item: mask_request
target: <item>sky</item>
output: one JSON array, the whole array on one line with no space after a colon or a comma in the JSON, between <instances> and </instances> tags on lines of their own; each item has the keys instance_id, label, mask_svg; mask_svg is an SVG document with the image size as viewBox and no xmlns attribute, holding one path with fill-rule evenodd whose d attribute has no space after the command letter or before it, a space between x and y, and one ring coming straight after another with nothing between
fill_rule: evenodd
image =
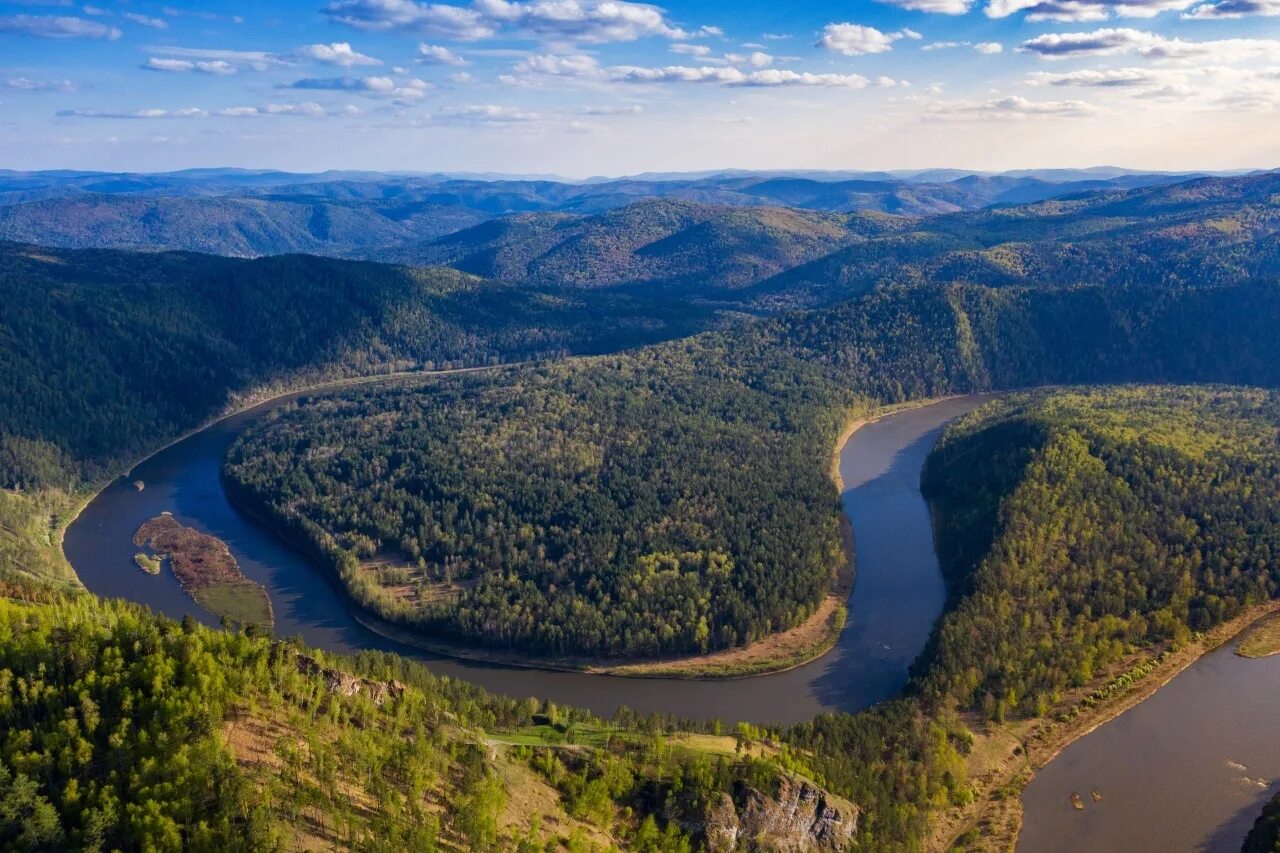
<instances>
[{"instance_id":1,"label":"sky","mask_svg":"<svg viewBox=\"0 0 1280 853\"><path fill-rule=\"evenodd\" d=\"M143 0L0 0L0 168L156 171L217 165L291 170L466 171L585 176L713 169L900 169L950 167L980 170L1106 165L1166 170L1280 167L1280 0L679 0L657 5L619 0L221 0L177 6Z\"/></svg>"}]
</instances>

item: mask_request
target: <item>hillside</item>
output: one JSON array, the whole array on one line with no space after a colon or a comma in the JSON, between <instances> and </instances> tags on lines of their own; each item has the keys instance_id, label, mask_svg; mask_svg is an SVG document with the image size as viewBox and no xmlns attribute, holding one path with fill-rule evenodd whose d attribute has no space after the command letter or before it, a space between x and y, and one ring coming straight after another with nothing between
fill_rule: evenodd
<instances>
[{"instance_id":1,"label":"hillside","mask_svg":"<svg viewBox=\"0 0 1280 853\"><path fill-rule=\"evenodd\" d=\"M687 851L739 830L787 844L836 852L858 833L859 809L802 776L803 764L785 748L755 743L749 728L734 737L678 729L668 721L625 717L610 722L534 700L499 698L462 683L433 677L424 667L389 654L336 659L294 644L167 621L131 605L4 584L0 590L0 711L0 847L18 850L117 849L188 850L592 850ZM808 811L809 824L789 831L784 819Z\"/></svg>"},{"instance_id":2,"label":"hillside","mask_svg":"<svg viewBox=\"0 0 1280 853\"><path fill-rule=\"evenodd\" d=\"M422 386L360 391L296 408L247 433L232 447L224 470L238 499L330 564L358 601L383 616L428 633L508 653L621 657L699 653L743 645L805 620L829 589L840 557L837 495L826 473L830 447L844 419L882 405L955 393L1062 382L1223 381L1275 384L1280 378L1271 323L1280 310L1276 286L1163 290L1104 288L1056 290L958 287L888 290L829 309L610 357L526 370L501 379L465 377Z\"/></svg>"},{"instance_id":3,"label":"hillside","mask_svg":"<svg viewBox=\"0 0 1280 853\"><path fill-rule=\"evenodd\" d=\"M0 207L0 240L35 243L53 247L182 250L240 257L302 253L336 256L366 256L386 248L455 231L487 218L484 214L459 207L423 203L382 205L372 202L333 203L304 197L159 197L122 194L81 194Z\"/></svg>"},{"instance_id":4,"label":"hillside","mask_svg":"<svg viewBox=\"0 0 1280 853\"><path fill-rule=\"evenodd\" d=\"M1070 286L1074 285L1171 286L1229 283L1273 278L1280 274L1280 210L1275 200L1280 189L1280 172L1239 178L1208 178L1170 186L1092 193L1034 204L923 219L906 233L887 235L854 244L780 274L738 295L762 306L823 304L879 286L963 281L996 286Z\"/></svg>"},{"instance_id":5,"label":"hillside","mask_svg":"<svg viewBox=\"0 0 1280 853\"><path fill-rule=\"evenodd\" d=\"M1183 176L1152 174L973 175L960 172L919 176L869 175L850 180L839 174L736 173L620 179L574 183L548 180L470 179L436 176L336 172L308 175L263 171L213 169L157 174L52 172L26 173L0 171L0 239L62 247L200 251L238 257L304 252L339 257L437 262L448 250L425 247L435 237L465 229L495 217L541 212L591 216L646 200L665 199L721 207L792 207L814 212L844 214L858 212L925 216L1044 200L1089 191L1171 183ZM821 224L809 240L823 240ZM788 261L792 255L784 253L773 260Z\"/></svg>"},{"instance_id":6,"label":"hillside","mask_svg":"<svg viewBox=\"0 0 1280 853\"><path fill-rule=\"evenodd\" d=\"M118 463L196 425L250 392L345 376L400 370L480 366L573 352L607 351L689 333L713 321L707 311L617 295L592 296L495 284L446 269L423 270L297 255L239 261L197 254L59 250L0 243L0 300L5 306L0 342L0 412L0 487L75 486L82 478L97 479Z\"/></svg>"},{"instance_id":7,"label":"hillside","mask_svg":"<svg viewBox=\"0 0 1280 853\"><path fill-rule=\"evenodd\" d=\"M411 248L391 253L391 259L410 264L440 264L498 280L588 287L656 285L705 293L742 287L825 254L857 238L902 228L905 222L886 217L839 217L778 208L725 208L668 200L647 200L589 217L570 217L563 214L530 214L490 222Z\"/></svg>"}]
</instances>

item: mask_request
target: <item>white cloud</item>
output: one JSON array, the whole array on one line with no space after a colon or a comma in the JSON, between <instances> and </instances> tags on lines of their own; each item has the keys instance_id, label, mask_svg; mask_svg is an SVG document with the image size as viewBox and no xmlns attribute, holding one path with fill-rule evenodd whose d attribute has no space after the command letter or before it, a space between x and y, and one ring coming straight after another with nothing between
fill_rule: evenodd
<instances>
[{"instance_id":1,"label":"white cloud","mask_svg":"<svg viewBox=\"0 0 1280 853\"><path fill-rule=\"evenodd\" d=\"M670 46L671 52L679 54L700 57L705 57L711 55L712 50L709 46L697 44L683 43L677 43Z\"/></svg>"},{"instance_id":2,"label":"white cloud","mask_svg":"<svg viewBox=\"0 0 1280 853\"><path fill-rule=\"evenodd\" d=\"M1062 118L1081 117L1094 114L1098 111L1086 102L1076 100L1056 101L1033 101L1017 95L980 102L960 102L935 104L926 111L925 118L931 120L975 121L994 120L1024 120L1030 118Z\"/></svg>"},{"instance_id":3,"label":"white cloud","mask_svg":"<svg viewBox=\"0 0 1280 853\"><path fill-rule=\"evenodd\" d=\"M578 115L597 116L630 115L637 115L643 113L643 108L639 105L632 105L618 106L607 105L603 106L585 107L577 110Z\"/></svg>"},{"instance_id":4,"label":"white cloud","mask_svg":"<svg viewBox=\"0 0 1280 853\"><path fill-rule=\"evenodd\" d=\"M320 91L339 91L357 94L368 97L398 99L402 101L414 101L422 99L431 85L416 78L403 83L386 76L370 76L360 77L344 76L328 78L304 78L277 88Z\"/></svg>"},{"instance_id":5,"label":"white cloud","mask_svg":"<svg viewBox=\"0 0 1280 853\"><path fill-rule=\"evenodd\" d=\"M724 60L727 64L731 65L740 66L745 65L756 68L764 68L772 65L774 61L774 57L766 53L760 51L756 51L747 55L730 53L725 55Z\"/></svg>"},{"instance_id":6,"label":"white cloud","mask_svg":"<svg viewBox=\"0 0 1280 853\"><path fill-rule=\"evenodd\" d=\"M994 42L984 42L973 45L973 49L977 52L984 55L994 55L1002 53L1004 48L1002 44Z\"/></svg>"},{"instance_id":7,"label":"white cloud","mask_svg":"<svg viewBox=\"0 0 1280 853\"><path fill-rule=\"evenodd\" d=\"M1163 79L1161 74L1155 70L1135 68L1121 68L1104 70L1081 70L1060 74L1048 72L1037 72L1030 74L1026 81L1031 85L1046 85L1062 87L1115 88L1145 87L1158 84Z\"/></svg>"},{"instance_id":8,"label":"white cloud","mask_svg":"<svg viewBox=\"0 0 1280 853\"><path fill-rule=\"evenodd\" d=\"M1135 54L1148 59L1170 61L1189 60L1231 63L1260 58L1280 57L1280 39L1232 39L1198 42L1167 38L1154 33L1126 28L1112 28L1083 33L1046 34L1026 41L1017 49L1021 52L1031 53L1049 61L1079 57Z\"/></svg>"},{"instance_id":9,"label":"white cloud","mask_svg":"<svg viewBox=\"0 0 1280 853\"><path fill-rule=\"evenodd\" d=\"M8 16L0 16L0 33L58 39L77 38L116 40L123 34L118 28L105 25L98 22L70 16L37 16L20 14Z\"/></svg>"},{"instance_id":10,"label":"white cloud","mask_svg":"<svg viewBox=\"0 0 1280 853\"><path fill-rule=\"evenodd\" d=\"M244 118L278 116L293 116L319 118L332 114L321 105L314 102L303 102L299 103L273 103L262 107L254 106L246 106L226 108L216 111L216 115L224 117ZM342 107L338 113L347 115L360 112L355 107Z\"/></svg>"},{"instance_id":11,"label":"white cloud","mask_svg":"<svg viewBox=\"0 0 1280 853\"><path fill-rule=\"evenodd\" d=\"M453 82L459 84L467 84L473 82L473 78L472 75L466 72L457 72L449 76L449 79Z\"/></svg>"},{"instance_id":12,"label":"white cloud","mask_svg":"<svg viewBox=\"0 0 1280 853\"><path fill-rule=\"evenodd\" d=\"M753 72L736 81L730 81L728 85L750 87L811 87L834 88L865 88L869 82L864 76L856 74L820 74L774 69Z\"/></svg>"},{"instance_id":13,"label":"white cloud","mask_svg":"<svg viewBox=\"0 0 1280 853\"><path fill-rule=\"evenodd\" d=\"M754 88L779 87L829 87L862 88L868 85L868 78L855 74L821 74L766 68L748 72L732 66L690 66L672 65L660 67L632 66L601 66L595 58L587 55L540 55L527 58L515 66L514 71L521 76L504 78L504 82L519 82L533 75L622 83L705 83Z\"/></svg>"},{"instance_id":14,"label":"white cloud","mask_svg":"<svg viewBox=\"0 0 1280 853\"><path fill-rule=\"evenodd\" d=\"M968 12L973 0L878 0L907 10L950 15L962 15Z\"/></svg>"},{"instance_id":15,"label":"white cloud","mask_svg":"<svg viewBox=\"0 0 1280 853\"><path fill-rule=\"evenodd\" d=\"M15 92L42 93L66 93L75 92L78 88L69 80L34 80L24 77L18 77L0 81L0 89Z\"/></svg>"},{"instance_id":16,"label":"white cloud","mask_svg":"<svg viewBox=\"0 0 1280 853\"><path fill-rule=\"evenodd\" d=\"M377 66L383 64L380 60L354 51L348 42L334 42L326 44L322 43L303 46L296 51L297 55L322 63L341 67L364 66Z\"/></svg>"},{"instance_id":17,"label":"white cloud","mask_svg":"<svg viewBox=\"0 0 1280 853\"><path fill-rule=\"evenodd\" d=\"M58 111L57 115L61 117L116 119L168 119L203 118L209 115L207 111L199 108L192 108L167 109L155 108L113 112L87 109L67 110Z\"/></svg>"},{"instance_id":18,"label":"white cloud","mask_svg":"<svg viewBox=\"0 0 1280 853\"><path fill-rule=\"evenodd\" d=\"M150 17L142 14L130 12L126 12L121 14L125 19L140 25L156 29L168 29L168 23L164 20L160 18Z\"/></svg>"},{"instance_id":19,"label":"white cloud","mask_svg":"<svg viewBox=\"0 0 1280 853\"><path fill-rule=\"evenodd\" d=\"M436 113L436 117L449 121L477 124L508 124L538 121L542 118L541 114L523 110L517 107L490 104L444 108Z\"/></svg>"},{"instance_id":20,"label":"white cloud","mask_svg":"<svg viewBox=\"0 0 1280 853\"><path fill-rule=\"evenodd\" d=\"M1205 3L1192 9L1182 17L1192 19L1233 19L1256 16L1280 16L1280 0L1220 0L1220 2Z\"/></svg>"},{"instance_id":21,"label":"white cloud","mask_svg":"<svg viewBox=\"0 0 1280 853\"><path fill-rule=\"evenodd\" d=\"M225 63L241 70L265 71L271 68L289 64L289 59L275 54L258 51L251 51L155 46L150 48L151 52L165 56L188 60L194 63ZM209 70L207 69L180 69L171 68L154 70Z\"/></svg>"},{"instance_id":22,"label":"white cloud","mask_svg":"<svg viewBox=\"0 0 1280 853\"><path fill-rule=\"evenodd\" d=\"M723 34L718 27L702 27L692 33L672 25L658 6L624 0L476 0L467 6L409 0L333 0L325 9L330 21L366 30L419 32L458 40L480 40L505 32L545 39L593 43L633 41L647 36L658 36L674 39Z\"/></svg>"},{"instance_id":23,"label":"white cloud","mask_svg":"<svg viewBox=\"0 0 1280 853\"><path fill-rule=\"evenodd\" d=\"M1184 10L1201 0L988 0L985 10L987 17L1002 18L1024 11L1028 21L1087 22L1103 21L1112 18L1152 18L1164 12ZM1241 0L1246 3L1255 0Z\"/></svg>"},{"instance_id":24,"label":"white cloud","mask_svg":"<svg viewBox=\"0 0 1280 853\"><path fill-rule=\"evenodd\" d=\"M876 28L848 23L831 23L824 28L823 33L817 42L816 46L850 56L883 53L891 50L893 42L903 36L899 33L886 34Z\"/></svg>"},{"instance_id":25,"label":"white cloud","mask_svg":"<svg viewBox=\"0 0 1280 853\"><path fill-rule=\"evenodd\" d=\"M146 70L177 73L194 72L218 75L226 75L235 74L238 70L236 66L223 60L210 60L196 61L173 58L162 58L152 57L140 67Z\"/></svg>"},{"instance_id":26,"label":"white cloud","mask_svg":"<svg viewBox=\"0 0 1280 853\"><path fill-rule=\"evenodd\" d=\"M459 67L469 64L466 60L453 51L444 46L420 43L418 47L418 56L416 61L425 65L443 65Z\"/></svg>"}]
</instances>

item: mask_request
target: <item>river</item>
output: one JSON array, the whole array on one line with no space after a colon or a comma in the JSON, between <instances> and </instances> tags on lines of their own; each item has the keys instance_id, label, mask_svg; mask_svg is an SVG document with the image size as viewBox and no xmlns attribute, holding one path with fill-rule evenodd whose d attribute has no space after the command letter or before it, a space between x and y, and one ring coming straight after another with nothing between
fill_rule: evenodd
<instances>
[{"instance_id":1,"label":"river","mask_svg":"<svg viewBox=\"0 0 1280 853\"><path fill-rule=\"evenodd\" d=\"M1199 659L1151 697L1072 744L1037 774L1023 793L1024 825L1017 846L1018 853L1076 853L1082 851L1158 851L1162 853L1236 853L1264 802L1275 793L1280 775L1280 737L1276 736L1280 712L1280 656L1250 660L1236 655L1232 641ZM1077 812L1068 801L1074 791L1082 796L1086 809ZM1103 799L1095 803L1090 795L1095 788Z\"/></svg>"},{"instance_id":2,"label":"river","mask_svg":"<svg viewBox=\"0 0 1280 853\"><path fill-rule=\"evenodd\" d=\"M271 597L279 636L300 636L309 644L342 654L369 649L396 651L424 661L433 672L474 682L502 695L541 697L610 715L622 704L641 712L666 712L686 717L776 723L803 721L823 711L855 711L898 694L944 603L945 592L933 550L930 518L918 486L922 464L944 424L977 405L977 398L952 399L897 413L857 429L841 451L839 466L846 487L842 499L856 538L857 576L849 604L849 621L836 647L822 658L784 673L737 680L636 679L490 665L435 656L387 639L359 624L327 576L263 527L231 507L219 483L218 468L229 444L245 428L301 394L273 400L223 420L160 451L100 493L65 532L65 554L88 589L101 596L126 598L178 619L188 612L211 625L215 620L182 591L170 571L152 577L135 566L132 536L142 522L166 510L180 521L224 540L247 576L265 585ZM130 485L133 480L144 481L142 492Z\"/></svg>"}]
</instances>

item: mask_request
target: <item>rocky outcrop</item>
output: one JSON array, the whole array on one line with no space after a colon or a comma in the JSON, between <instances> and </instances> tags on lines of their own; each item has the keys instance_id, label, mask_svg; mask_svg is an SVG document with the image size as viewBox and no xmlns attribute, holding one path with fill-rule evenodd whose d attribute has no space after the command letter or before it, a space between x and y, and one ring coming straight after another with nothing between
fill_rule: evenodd
<instances>
[{"instance_id":1,"label":"rocky outcrop","mask_svg":"<svg viewBox=\"0 0 1280 853\"><path fill-rule=\"evenodd\" d=\"M729 853L733 851L778 851L784 853L803 851L840 851L850 846L857 832L859 810L857 806L827 792L805 779L781 774L771 795L742 784L737 786L732 797L724 793L708 807L703 828L708 848L713 853Z\"/></svg>"},{"instance_id":2,"label":"rocky outcrop","mask_svg":"<svg viewBox=\"0 0 1280 853\"><path fill-rule=\"evenodd\" d=\"M310 676L318 676L324 679L327 691L342 696L353 696L364 691L370 696L375 705L380 707L389 699L398 699L403 695L405 688L403 684L395 680L384 682L365 679L341 670L324 667L313 657L298 653L287 646L278 646L277 649L285 649L284 654L292 654L295 658L295 664L299 673Z\"/></svg>"}]
</instances>

